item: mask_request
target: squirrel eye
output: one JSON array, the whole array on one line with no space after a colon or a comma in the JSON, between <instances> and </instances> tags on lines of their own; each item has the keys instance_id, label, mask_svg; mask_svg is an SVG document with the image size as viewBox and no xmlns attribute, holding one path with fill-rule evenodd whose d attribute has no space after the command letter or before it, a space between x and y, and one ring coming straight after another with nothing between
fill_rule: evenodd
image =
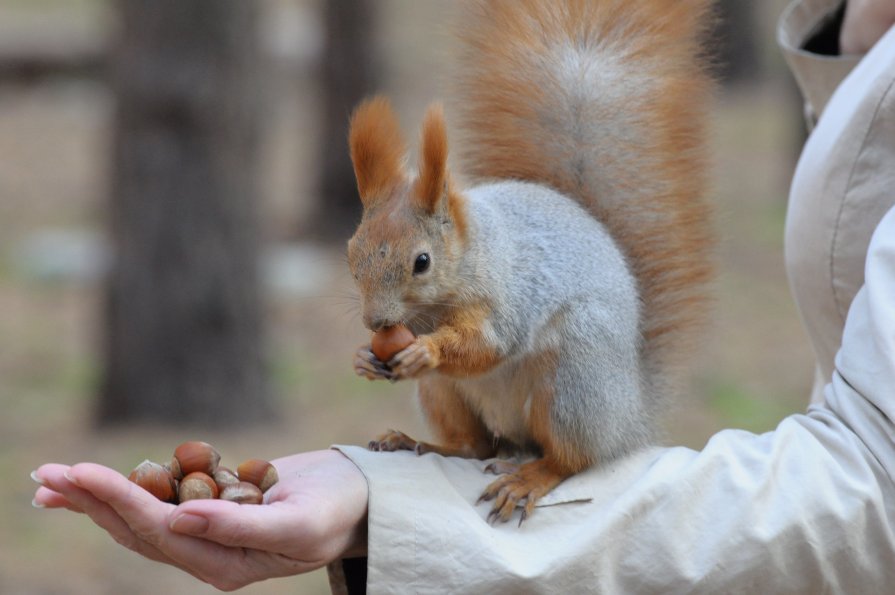
<instances>
[{"instance_id":1,"label":"squirrel eye","mask_svg":"<svg viewBox=\"0 0 895 595\"><path fill-rule=\"evenodd\" d=\"M416 258L414 263L413 274L416 275L420 274L424 272L430 267L431 259L428 253L420 253Z\"/></svg>"}]
</instances>

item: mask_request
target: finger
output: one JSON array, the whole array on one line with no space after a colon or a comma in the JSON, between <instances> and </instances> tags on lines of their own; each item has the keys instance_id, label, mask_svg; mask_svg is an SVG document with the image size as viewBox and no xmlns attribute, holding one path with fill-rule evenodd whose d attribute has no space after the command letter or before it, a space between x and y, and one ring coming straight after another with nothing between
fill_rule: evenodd
<instances>
[{"instance_id":1,"label":"finger","mask_svg":"<svg viewBox=\"0 0 895 595\"><path fill-rule=\"evenodd\" d=\"M36 508L58 509L63 508L79 513L83 513L83 510L70 502L65 496L46 487L39 487L36 492L31 504Z\"/></svg>"},{"instance_id":2,"label":"finger","mask_svg":"<svg viewBox=\"0 0 895 595\"><path fill-rule=\"evenodd\" d=\"M301 472L296 473L289 458L274 461L282 479L265 494L265 506L241 506L221 501L192 501L181 504L171 517L173 530L200 536L228 546L276 552L294 560L296 565L290 566L290 573L307 571L322 566L343 553L357 539L357 527L366 513L367 491L366 479L348 459L333 450L303 455ZM334 477L338 478L339 496L332 497ZM331 495L321 499L321 494Z\"/></svg>"},{"instance_id":3,"label":"finger","mask_svg":"<svg viewBox=\"0 0 895 595\"><path fill-rule=\"evenodd\" d=\"M312 523L297 518L292 506L284 502L276 502L265 505L244 505L218 500L194 500L182 504L171 516L170 527L172 531L201 538L246 553L243 562L252 568L252 572L263 577L286 576L307 572L320 568L330 561L336 554L318 546L322 541ZM304 526L305 531L295 529Z\"/></svg>"},{"instance_id":4,"label":"finger","mask_svg":"<svg viewBox=\"0 0 895 595\"><path fill-rule=\"evenodd\" d=\"M75 512L84 512L76 507L64 496L48 487L48 482L40 475L38 469L30 473L30 478L41 486L36 491L31 504L36 508L66 508ZM67 470L66 466L60 466L60 470L64 469Z\"/></svg>"},{"instance_id":5,"label":"finger","mask_svg":"<svg viewBox=\"0 0 895 595\"><path fill-rule=\"evenodd\" d=\"M285 551L294 549L295 541L301 537L295 534L296 516L293 506L280 502L260 506L242 505L220 500L194 500L182 504L171 514L169 526L175 532L202 537L223 545L234 547L244 547L269 551Z\"/></svg>"},{"instance_id":6,"label":"finger","mask_svg":"<svg viewBox=\"0 0 895 595\"><path fill-rule=\"evenodd\" d=\"M155 545L136 532L105 502L95 496L89 489L76 484L71 478L74 468L63 465L48 464L41 467L34 473L35 479L40 479L45 487L61 495L74 507L90 517L93 522L108 532L117 543L153 560L179 566L157 549ZM107 481L120 480L130 484L123 476L110 469L102 468ZM144 491L134 486L137 491ZM155 501L158 505L163 503ZM152 496L146 493L153 500Z\"/></svg>"}]
</instances>

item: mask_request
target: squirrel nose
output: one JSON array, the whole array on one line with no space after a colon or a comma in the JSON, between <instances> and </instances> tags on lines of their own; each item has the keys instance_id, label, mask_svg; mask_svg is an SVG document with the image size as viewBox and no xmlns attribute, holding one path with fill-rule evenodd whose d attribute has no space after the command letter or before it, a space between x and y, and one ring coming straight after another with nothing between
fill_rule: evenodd
<instances>
[{"instance_id":1,"label":"squirrel nose","mask_svg":"<svg viewBox=\"0 0 895 595\"><path fill-rule=\"evenodd\" d=\"M397 325L402 320L400 308L390 304L381 305L373 302L365 304L363 311L363 321L366 327L372 331L376 332L386 327Z\"/></svg>"},{"instance_id":2,"label":"squirrel nose","mask_svg":"<svg viewBox=\"0 0 895 595\"><path fill-rule=\"evenodd\" d=\"M387 327L392 326L396 323L385 318L375 317L377 318L371 318L367 320L367 326L371 331L376 332L382 329Z\"/></svg>"}]
</instances>

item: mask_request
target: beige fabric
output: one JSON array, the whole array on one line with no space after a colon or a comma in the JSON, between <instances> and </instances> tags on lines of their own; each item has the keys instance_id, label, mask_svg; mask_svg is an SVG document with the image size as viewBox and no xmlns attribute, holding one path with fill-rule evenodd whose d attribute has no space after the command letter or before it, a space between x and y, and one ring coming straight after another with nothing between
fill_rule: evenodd
<instances>
[{"instance_id":1,"label":"beige fabric","mask_svg":"<svg viewBox=\"0 0 895 595\"><path fill-rule=\"evenodd\" d=\"M806 102L806 116L812 126L823 111L828 101L838 85L860 60L861 56L824 56L811 53L802 49L809 36L817 30L824 19L843 4L843 0L802 0L790 4L781 17L778 27L778 43L791 69Z\"/></svg>"},{"instance_id":2,"label":"beige fabric","mask_svg":"<svg viewBox=\"0 0 895 595\"><path fill-rule=\"evenodd\" d=\"M812 14L810 7L819 6L831 10L841 3L836 0L810 0L796 5L785 13L781 29L781 42L800 82L808 85L806 96L818 115L829 109L824 127L814 131L805 148L792 183L786 231L786 262L792 290L804 325L815 351L817 366L812 402L820 402L823 388L832 376L834 356L840 345L845 318L852 300L864 281L863 264L871 234L882 216L895 201L895 166L891 161L891 147L895 134L895 93L892 88L895 77L895 62L877 50L851 78L850 84L829 102L825 99L841 74L853 65L854 60L812 56L796 49L805 40L792 35L811 32L822 15Z\"/></svg>"},{"instance_id":3,"label":"beige fabric","mask_svg":"<svg viewBox=\"0 0 895 595\"><path fill-rule=\"evenodd\" d=\"M483 462L408 453L373 453L358 447L337 447L362 469L370 485L368 587L369 593L808 593L835 592L888 593L895 582L895 424L895 210L889 210L895 187L895 99L891 90L895 76L895 29L882 40L833 96L814 85L827 86L847 68L833 59L814 60L800 54L791 63L821 117L807 145L794 180L787 230L787 261L797 302L818 356L818 371L827 393L804 415L789 416L772 432L759 436L736 430L721 431L699 452L681 448L656 448L576 476L560 485L543 504L565 504L540 507L521 528L514 523L492 527L485 522L489 507L474 502L492 477L482 474ZM802 28L786 29L791 50L836 1L802 0L786 14Z\"/></svg>"}]
</instances>

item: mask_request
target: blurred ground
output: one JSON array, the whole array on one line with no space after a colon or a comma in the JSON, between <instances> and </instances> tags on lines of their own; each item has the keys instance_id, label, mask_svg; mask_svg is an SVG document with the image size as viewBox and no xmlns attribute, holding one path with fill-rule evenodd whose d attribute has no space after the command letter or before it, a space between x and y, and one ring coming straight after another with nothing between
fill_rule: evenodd
<instances>
[{"instance_id":1,"label":"blurred ground","mask_svg":"<svg viewBox=\"0 0 895 595\"><path fill-rule=\"evenodd\" d=\"M91 426L91 408L98 371L97 346L100 294L95 271L72 276L28 264L37 246L60 241L77 262L78 246L89 255L101 233L112 102L98 82L58 79L31 85L0 85L0 593L202 593L214 591L180 572L148 562L117 546L107 535L76 514L34 510L29 504L34 487L27 474L43 462L100 461L125 473L143 458L163 459L183 439L205 439L217 445L227 460L276 456L339 442L360 443L387 427L397 427L425 436L411 401L411 386L367 383L354 377L349 364L354 348L365 339L340 250L292 248L319 273L312 289L272 283L269 296L270 368L285 411L276 427L224 433L201 427L194 431L141 428L102 433ZM766 49L762 80L720 94L714 114L715 186L720 240L717 297L709 333L682 403L673 405L668 424L669 442L699 448L712 433L726 427L768 431L786 414L805 408L811 376L811 357L790 300L782 263L782 236L787 186L794 162L793 130L799 115L773 44L772 24L782 2L768 2L758 35ZM316 107L310 64L315 56L315 3L266 0L275 14L269 24L271 51L285 55L280 64L299 76L282 77L275 90L266 152L269 183L264 205L268 244L287 238L309 195L315 163ZM427 101L437 97L438 43L431 40L444 16L444 1L383 1L382 41L391 65L386 89L393 94L407 128L417 122ZM67 31L87 37L106 34L111 20L103 2L88 0L1 0L0 33ZM244 593L327 592L323 572L265 583L245 588ZM285 259L286 270L294 270L294 260Z\"/></svg>"}]
</instances>

